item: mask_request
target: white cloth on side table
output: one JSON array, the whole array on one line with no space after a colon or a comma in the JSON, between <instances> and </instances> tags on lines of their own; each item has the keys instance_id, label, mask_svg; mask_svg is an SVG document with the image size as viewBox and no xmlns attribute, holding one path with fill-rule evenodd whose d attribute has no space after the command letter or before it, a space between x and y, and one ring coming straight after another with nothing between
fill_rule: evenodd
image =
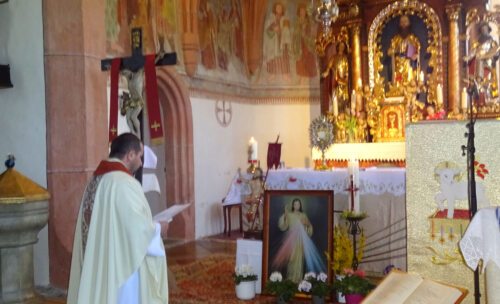
<instances>
[{"instance_id":1,"label":"white cloth on side table","mask_svg":"<svg viewBox=\"0 0 500 304\"><path fill-rule=\"evenodd\" d=\"M483 270L486 269L486 291L488 303L500 303L500 207L486 207L478 210L469 225L459 244L466 263L471 269L475 270L478 266L479 261L483 259Z\"/></svg>"},{"instance_id":2,"label":"white cloth on side table","mask_svg":"<svg viewBox=\"0 0 500 304\"><path fill-rule=\"evenodd\" d=\"M243 176L238 172L233 178L231 182L229 190L224 200L223 205L232 205L239 204L243 201L243 197L252 193L247 181L248 177L243 178Z\"/></svg>"}]
</instances>

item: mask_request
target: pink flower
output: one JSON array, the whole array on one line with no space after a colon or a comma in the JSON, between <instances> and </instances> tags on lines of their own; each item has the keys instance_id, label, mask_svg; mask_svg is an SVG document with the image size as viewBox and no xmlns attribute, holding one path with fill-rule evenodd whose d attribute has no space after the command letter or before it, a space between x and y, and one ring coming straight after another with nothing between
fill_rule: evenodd
<instances>
[{"instance_id":1,"label":"pink flower","mask_svg":"<svg viewBox=\"0 0 500 304\"><path fill-rule=\"evenodd\" d=\"M347 275L354 275L354 273L355 273L353 269L349 268L345 268L347 269L344 269L344 273Z\"/></svg>"},{"instance_id":2,"label":"pink flower","mask_svg":"<svg viewBox=\"0 0 500 304\"><path fill-rule=\"evenodd\" d=\"M360 269L359 269L355 271L354 274L355 275L361 278L364 278L366 275L365 271L364 271Z\"/></svg>"}]
</instances>

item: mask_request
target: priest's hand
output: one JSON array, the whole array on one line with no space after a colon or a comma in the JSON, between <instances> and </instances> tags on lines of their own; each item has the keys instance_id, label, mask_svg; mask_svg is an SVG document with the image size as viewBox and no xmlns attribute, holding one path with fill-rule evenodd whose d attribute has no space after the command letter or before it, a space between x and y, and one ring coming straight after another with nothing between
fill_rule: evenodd
<instances>
[{"instance_id":1,"label":"priest's hand","mask_svg":"<svg viewBox=\"0 0 500 304\"><path fill-rule=\"evenodd\" d=\"M162 239L166 239L167 238L167 234L169 223L165 221L160 221L159 223L161 227L161 235Z\"/></svg>"}]
</instances>

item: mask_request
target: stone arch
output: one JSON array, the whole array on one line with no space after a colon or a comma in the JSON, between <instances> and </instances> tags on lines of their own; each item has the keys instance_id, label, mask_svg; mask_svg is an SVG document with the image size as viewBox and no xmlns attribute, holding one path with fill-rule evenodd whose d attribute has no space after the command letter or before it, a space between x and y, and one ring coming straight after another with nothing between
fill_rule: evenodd
<instances>
[{"instance_id":1,"label":"stone arch","mask_svg":"<svg viewBox=\"0 0 500 304\"><path fill-rule=\"evenodd\" d=\"M157 70L157 78L160 103L161 103L164 120L165 163L167 176L166 183L167 207L175 203L191 203L190 208L184 212L173 221L169 228L169 237L184 239L194 239L195 235L194 178L193 124L192 117L192 110L188 90L177 73L174 67L162 67Z\"/></svg>"}]
</instances>

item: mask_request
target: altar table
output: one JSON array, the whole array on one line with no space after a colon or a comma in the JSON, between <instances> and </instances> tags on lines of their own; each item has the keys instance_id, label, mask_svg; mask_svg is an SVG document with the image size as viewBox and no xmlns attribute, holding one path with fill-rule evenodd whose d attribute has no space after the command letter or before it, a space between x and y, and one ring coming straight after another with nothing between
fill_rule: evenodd
<instances>
[{"instance_id":1,"label":"altar table","mask_svg":"<svg viewBox=\"0 0 500 304\"><path fill-rule=\"evenodd\" d=\"M360 182L358 186L360 190L360 210L368 213L368 218L360 222L366 237L366 245L365 254L360 265L363 270L382 273L387 266L392 265L406 271L406 217L405 194L405 168L368 168L364 170L361 169L359 178ZM270 170L267 177L266 184L266 190L332 190L334 194L334 224L339 224L341 221L339 213L348 208L348 189L350 181L346 167L329 171L315 171L308 169L288 169Z\"/></svg>"}]
</instances>

